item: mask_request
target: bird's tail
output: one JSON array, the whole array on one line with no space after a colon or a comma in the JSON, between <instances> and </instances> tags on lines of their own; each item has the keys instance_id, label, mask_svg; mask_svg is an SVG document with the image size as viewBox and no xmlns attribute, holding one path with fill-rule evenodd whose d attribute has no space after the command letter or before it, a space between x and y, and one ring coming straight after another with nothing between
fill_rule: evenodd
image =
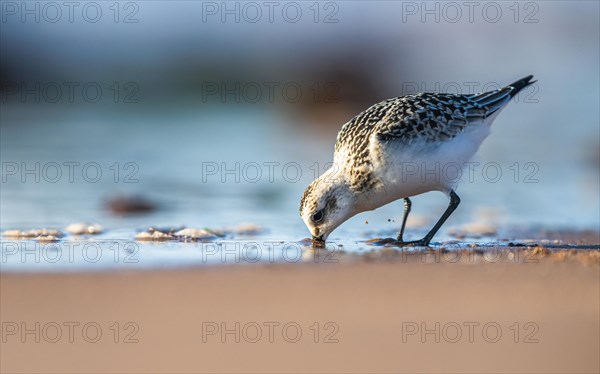
<instances>
[{"instance_id":1,"label":"bird's tail","mask_svg":"<svg viewBox=\"0 0 600 374\"><path fill-rule=\"evenodd\" d=\"M510 93L511 98L513 97L520 91L526 87L533 84L537 82L538 81L530 81L533 77L533 75L529 75L529 76L523 78L511 84L504 88L512 88L512 90Z\"/></svg>"},{"instance_id":2,"label":"bird's tail","mask_svg":"<svg viewBox=\"0 0 600 374\"><path fill-rule=\"evenodd\" d=\"M471 98L480 105L485 106L489 109L487 116L492 114L502 108L512 98L519 92L526 87L536 82L537 81L531 81L534 75L529 75L501 89L475 95Z\"/></svg>"}]
</instances>

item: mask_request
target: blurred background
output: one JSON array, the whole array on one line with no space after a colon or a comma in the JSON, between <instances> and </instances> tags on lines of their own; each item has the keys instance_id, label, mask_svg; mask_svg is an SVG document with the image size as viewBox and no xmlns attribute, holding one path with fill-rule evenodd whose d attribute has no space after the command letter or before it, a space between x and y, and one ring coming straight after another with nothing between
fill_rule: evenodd
<instances>
[{"instance_id":1,"label":"blurred background","mask_svg":"<svg viewBox=\"0 0 600 374\"><path fill-rule=\"evenodd\" d=\"M56 1L0 0L0 232L1 372L537 372L599 372L598 234L600 223L600 1L293 1ZM470 94L500 88L532 73L539 82L520 93L500 114L457 191L463 202L434 238L436 251L400 253L364 241L377 237L396 237L404 207L401 201L355 217L332 233L326 254L310 249L309 233L298 214L301 192L331 163L336 134L345 122L379 100L424 91ZM420 239L447 207L447 198L438 192L415 197L405 239ZM141 242L135 234L150 227L181 228L231 229L226 236L198 242ZM105 229L100 235L67 235L55 242L9 237L5 230L59 229L78 222L98 223ZM258 343L245 337L251 323L278 323L274 343L265 327ZM292 321L303 327L303 340L291 341L279 332ZM202 268L202 264L258 263L266 266ZM205 339L205 326L219 323L222 333ZM268 266L267 262L307 262L306 266ZM406 326L418 326L422 332L405 340ZM475 226L475 235L455 234ZM461 326L457 343L452 326ZM237 325L237 342L229 330ZM136 268L160 271L121 271Z\"/></svg>"},{"instance_id":2,"label":"blurred background","mask_svg":"<svg viewBox=\"0 0 600 374\"><path fill-rule=\"evenodd\" d=\"M487 219L504 226L580 229L599 228L599 3L594 1L500 2L469 3L366 1L244 3L240 2L165 1L115 2L2 2L1 36L0 151L2 170L0 226L3 230L62 226L79 221L97 222L112 230L138 230L152 225L206 227L219 227L250 223L266 228L269 236L282 240L299 240L309 235L298 214L301 192L331 162L336 133L352 116L383 99L423 91L442 91L467 94L499 88L531 73L539 82L518 96L497 119L492 134L479 150L473 176L458 188L464 201L447 226ZM394 235L402 214L402 203L396 203L356 217L332 234L332 240L349 237L360 240L377 235ZM414 199L414 219L431 224L447 206L444 195L433 193Z\"/></svg>"}]
</instances>

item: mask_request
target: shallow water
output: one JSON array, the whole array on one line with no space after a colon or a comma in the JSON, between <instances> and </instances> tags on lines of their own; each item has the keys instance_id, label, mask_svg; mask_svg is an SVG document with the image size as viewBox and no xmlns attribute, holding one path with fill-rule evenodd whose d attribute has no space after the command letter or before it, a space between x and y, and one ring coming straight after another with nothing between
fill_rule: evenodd
<instances>
[{"instance_id":1,"label":"shallow water","mask_svg":"<svg viewBox=\"0 0 600 374\"><path fill-rule=\"evenodd\" d=\"M515 262L527 262L532 253L521 252L530 248L546 251L580 251L599 250L598 233L572 234L594 244L555 239L541 239L539 233L521 234L520 239L498 239L498 235L473 239L435 241L431 248L417 247L398 247L393 244L378 244L362 240L337 240L328 242L324 248L313 248L308 239L297 241L283 241L270 234L252 236L242 235L230 235L214 240L192 241L160 241L150 242L130 239L136 234L132 230L117 229L103 234L91 236L78 236L68 235L54 242L43 242L35 240L25 240L3 239L1 252L2 270L6 272L104 271L109 270L156 269L224 265L285 264L330 264L366 259L370 260L399 258L403 261L415 260L423 262L494 262L504 261ZM510 233L500 237L511 238ZM513 233L512 238L519 238Z\"/></svg>"},{"instance_id":2,"label":"shallow water","mask_svg":"<svg viewBox=\"0 0 600 374\"><path fill-rule=\"evenodd\" d=\"M145 118L100 116L93 120L75 116L69 119L48 117L43 125L38 120L23 124L18 112L4 109L1 143L3 177L1 195L1 230L44 228L62 229L74 222L98 223L106 229L103 234L82 240L68 236L46 248L36 249L37 242L2 239L2 271L35 270L149 268L225 263L282 262L302 262L306 252L301 241L309 235L298 214L299 199L303 190L330 160L333 140L314 141L319 134L304 134L253 108L232 113L192 111L178 116ZM571 162L581 156L575 153L562 164L534 143L520 154L516 151L507 153L500 145L520 143L508 133L496 130L486 141L475 161L501 171L501 177L485 175L480 167L457 190L463 202L434 239L437 243L457 239L448 233L466 224L477 223L497 228L498 234L486 238L464 237L465 242L486 243L515 239L504 231L513 228L534 229L538 227L578 230L599 228L598 172L594 165ZM340 244L345 252L364 253L378 248L364 242L375 237L395 237L402 217L402 202L397 202L374 211L358 215L336 230L330 237L332 249ZM227 237L218 241L224 250L214 249L214 243L146 243L133 240L137 232L152 227L191 227L219 229L246 223L260 226L265 231L255 237ZM413 199L413 210L406 233L408 240L421 238L446 207L447 199L441 193L430 193ZM146 214L121 217L113 215L106 207L106 200L117 195L142 195L157 205L156 211ZM77 244L91 252L83 255L80 249L68 257L69 246ZM236 260L246 250L259 260ZM504 123L526 108L517 106L515 112L505 114ZM19 171L7 174L7 164L17 165ZM95 261L94 248L98 243L99 259ZM71 175L67 166L77 162ZM221 169L216 173L206 168L216 166ZM272 250L272 242L285 244ZM56 164L62 175L56 179ZM232 251L224 261L220 255ZM259 250L249 248L257 241Z\"/></svg>"}]
</instances>

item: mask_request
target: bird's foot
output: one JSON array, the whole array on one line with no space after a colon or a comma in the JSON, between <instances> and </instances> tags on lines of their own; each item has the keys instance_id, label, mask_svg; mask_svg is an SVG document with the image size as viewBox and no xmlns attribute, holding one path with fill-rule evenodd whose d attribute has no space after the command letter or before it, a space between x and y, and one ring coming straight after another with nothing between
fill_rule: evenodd
<instances>
[{"instance_id":1,"label":"bird's foot","mask_svg":"<svg viewBox=\"0 0 600 374\"><path fill-rule=\"evenodd\" d=\"M375 238L367 241L368 242L377 245L383 245L403 247L429 247L429 240L423 239L415 241L411 241L407 242L404 241L399 238L396 239L392 238Z\"/></svg>"},{"instance_id":2,"label":"bird's foot","mask_svg":"<svg viewBox=\"0 0 600 374\"><path fill-rule=\"evenodd\" d=\"M404 241L399 238L398 239L395 244L398 246L403 247L421 247L421 246L425 247L429 247L429 240L423 239L415 241L404 242Z\"/></svg>"}]
</instances>

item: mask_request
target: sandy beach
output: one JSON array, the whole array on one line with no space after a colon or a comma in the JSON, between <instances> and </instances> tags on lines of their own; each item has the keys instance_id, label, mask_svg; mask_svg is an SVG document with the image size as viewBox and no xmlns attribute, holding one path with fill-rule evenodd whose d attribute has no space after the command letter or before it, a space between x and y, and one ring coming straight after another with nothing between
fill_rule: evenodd
<instances>
[{"instance_id":1,"label":"sandy beach","mask_svg":"<svg viewBox=\"0 0 600 374\"><path fill-rule=\"evenodd\" d=\"M404 258L384 249L379 255L335 263L228 266L173 270L59 274L5 274L1 275L2 372L231 372L242 373L273 372L346 373L391 372L513 372L596 373L600 370L600 270L597 250L547 255L527 251L492 263L479 256L475 261L425 260L421 257Z\"/></svg>"}]
</instances>

